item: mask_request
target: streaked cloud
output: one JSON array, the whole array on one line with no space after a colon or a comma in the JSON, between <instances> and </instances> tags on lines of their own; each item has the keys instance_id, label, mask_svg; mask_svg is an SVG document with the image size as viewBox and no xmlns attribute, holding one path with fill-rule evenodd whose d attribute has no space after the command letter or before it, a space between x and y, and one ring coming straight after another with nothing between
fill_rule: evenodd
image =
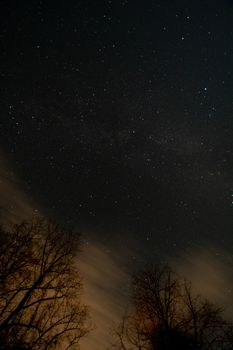
<instances>
[{"instance_id":1,"label":"streaked cloud","mask_svg":"<svg viewBox=\"0 0 233 350\"><path fill-rule=\"evenodd\" d=\"M24 193L21 189L22 185L10 167L5 157L0 150L0 212L1 218L3 222L10 221L16 221L28 218L37 213L38 213L37 209L31 198Z\"/></svg>"},{"instance_id":2,"label":"streaked cloud","mask_svg":"<svg viewBox=\"0 0 233 350\"><path fill-rule=\"evenodd\" d=\"M129 277L111 257L103 246L96 244L89 244L81 256L79 263L79 267L84 278L84 296L85 302L89 305L93 323L95 328L88 338L82 341L82 349L87 350L94 349L98 350L106 348L111 342L111 328L119 322L124 312L126 304L129 279Z\"/></svg>"},{"instance_id":3,"label":"streaked cloud","mask_svg":"<svg viewBox=\"0 0 233 350\"><path fill-rule=\"evenodd\" d=\"M199 294L205 297L220 307L224 308L226 316L232 317L233 313L233 308L228 306L232 305L233 285L232 262L232 255L225 249L213 246L209 242L200 247L193 247L191 251L180 255L180 256L172 260L172 265L176 271L177 271L189 281L191 281L194 292Z\"/></svg>"}]
</instances>

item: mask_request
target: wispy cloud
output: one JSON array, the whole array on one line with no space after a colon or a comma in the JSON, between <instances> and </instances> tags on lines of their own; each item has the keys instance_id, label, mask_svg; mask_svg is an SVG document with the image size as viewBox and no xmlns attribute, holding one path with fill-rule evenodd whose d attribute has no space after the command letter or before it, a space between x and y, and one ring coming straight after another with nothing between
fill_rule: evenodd
<instances>
[{"instance_id":1,"label":"wispy cloud","mask_svg":"<svg viewBox=\"0 0 233 350\"><path fill-rule=\"evenodd\" d=\"M110 331L114 324L118 323L123 314L126 303L129 278L127 273L123 271L111 257L103 246L97 244L89 245L82 255L79 263L79 267L84 278L84 294L85 302L90 306L90 310L93 322L95 328L88 338L83 341L82 348L86 350L93 349L97 350L106 348L111 341Z\"/></svg>"},{"instance_id":2,"label":"wispy cloud","mask_svg":"<svg viewBox=\"0 0 233 350\"><path fill-rule=\"evenodd\" d=\"M232 258L231 254L225 249L213 246L209 242L200 247L193 247L191 251L180 255L180 256L173 259L171 263L175 270L177 271L189 281L191 281L194 292L206 297L217 305L224 308L226 316L232 317L233 313L232 301L233 287Z\"/></svg>"},{"instance_id":3,"label":"wispy cloud","mask_svg":"<svg viewBox=\"0 0 233 350\"><path fill-rule=\"evenodd\" d=\"M16 221L28 218L37 212L36 207L31 199L21 190L21 186L19 181L12 170L7 163L6 159L0 150L0 213L2 222L12 221Z\"/></svg>"}]
</instances>

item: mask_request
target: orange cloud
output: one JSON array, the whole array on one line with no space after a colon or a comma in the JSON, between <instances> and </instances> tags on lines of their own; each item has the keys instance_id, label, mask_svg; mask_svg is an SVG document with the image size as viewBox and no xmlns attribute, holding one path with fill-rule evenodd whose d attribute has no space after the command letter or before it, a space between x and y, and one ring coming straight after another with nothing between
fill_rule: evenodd
<instances>
[{"instance_id":1,"label":"orange cloud","mask_svg":"<svg viewBox=\"0 0 233 350\"><path fill-rule=\"evenodd\" d=\"M12 221L14 222L20 220L25 219L30 217L37 212L32 200L20 189L20 183L9 166L2 152L0 150L0 212L1 218L3 222Z\"/></svg>"},{"instance_id":2,"label":"orange cloud","mask_svg":"<svg viewBox=\"0 0 233 350\"><path fill-rule=\"evenodd\" d=\"M221 307L225 308L225 312L226 316L232 317L233 313L233 309L229 308L229 305L232 305L233 281L231 261L232 259L229 253L225 250L215 247L207 243L201 247L196 247L192 248L191 252L187 252L183 254L178 258L173 259L172 264L175 270L179 272L181 276L185 276L187 280L192 282L194 292L198 293L212 301Z\"/></svg>"},{"instance_id":3,"label":"orange cloud","mask_svg":"<svg viewBox=\"0 0 233 350\"><path fill-rule=\"evenodd\" d=\"M83 253L79 262L79 267L81 272L84 277L84 298L86 303L90 306L90 310L95 329L82 343L82 348L85 350L93 349L98 350L106 348L111 342L111 338L110 331L114 324L117 324L120 320L124 312L127 298L127 287L129 280L128 275L117 265L103 246L95 244L91 245L89 244Z\"/></svg>"}]
</instances>

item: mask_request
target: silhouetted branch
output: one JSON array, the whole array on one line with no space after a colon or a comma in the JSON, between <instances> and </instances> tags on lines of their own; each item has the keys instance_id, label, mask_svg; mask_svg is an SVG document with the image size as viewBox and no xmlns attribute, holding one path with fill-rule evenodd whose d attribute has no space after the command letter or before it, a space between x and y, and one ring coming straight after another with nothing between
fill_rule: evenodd
<instances>
[{"instance_id":1,"label":"silhouetted branch","mask_svg":"<svg viewBox=\"0 0 233 350\"><path fill-rule=\"evenodd\" d=\"M15 224L9 232L2 231L0 238L2 244L0 250L0 347L10 347L16 344L25 344L34 350L56 349L61 345L66 348L74 347L82 337L88 333L89 329L87 322L88 314L86 306L80 303L80 297L82 286L75 258L79 243L79 238L61 229L55 224L38 218L30 223Z\"/></svg>"},{"instance_id":2,"label":"silhouetted branch","mask_svg":"<svg viewBox=\"0 0 233 350\"><path fill-rule=\"evenodd\" d=\"M232 326L222 318L222 310L208 301L204 300L199 296L193 295L190 283L181 279L167 266L160 268L154 267L137 274L133 277L131 306L120 325L114 332L116 341L112 346L118 350L167 350L174 349L185 350L189 349L232 350L233 339Z\"/></svg>"}]
</instances>

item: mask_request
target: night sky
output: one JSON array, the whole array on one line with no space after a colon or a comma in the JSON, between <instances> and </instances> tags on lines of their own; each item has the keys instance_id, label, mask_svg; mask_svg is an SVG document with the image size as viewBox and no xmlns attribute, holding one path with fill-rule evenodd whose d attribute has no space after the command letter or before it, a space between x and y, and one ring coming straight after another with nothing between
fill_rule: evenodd
<instances>
[{"instance_id":1,"label":"night sky","mask_svg":"<svg viewBox=\"0 0 233 350\"><path fill-rule=\"evenodd\" d=\"M100 244L127 268L133 269L148 262L185 254L191 257L194 248L204 249L229 262L233 251L233 2L224 0L164 1L110 1L79 0L59 1L1 1L0 10L1 42L0 63L1 85L1 104L0 125L1 149L20 185L20 189L36 203L35 208L67 227L75 227L82 232L86 243Z\"/></svg>"}]
</instances>

